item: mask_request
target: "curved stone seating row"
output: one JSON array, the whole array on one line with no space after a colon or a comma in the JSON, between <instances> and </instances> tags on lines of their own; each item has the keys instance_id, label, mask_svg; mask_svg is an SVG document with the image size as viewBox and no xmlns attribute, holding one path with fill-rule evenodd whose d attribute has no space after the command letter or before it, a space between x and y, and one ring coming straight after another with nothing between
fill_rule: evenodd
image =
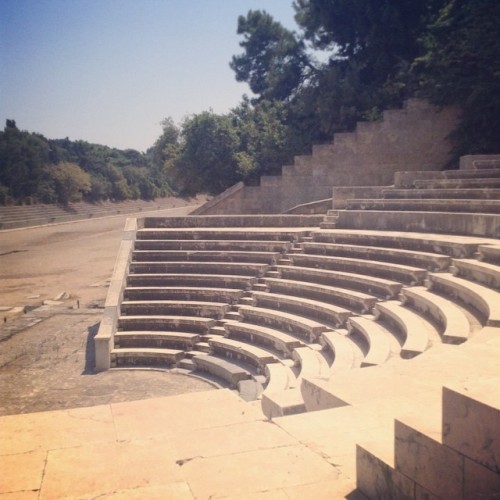
<instances>
[{"instance_id":1,"label":"curved stone seating row","mask_svg":"<svg viewBox=\"0 0 500 500\"><path fill-rule=\"evenodd\" d=\"M364 357L364 353L357 342L353 341L353 336L348 335L348 332L342 333L338 330L324 331L319 338L320 343L332 353L333 360L330 369L331 374L348 370L361 366L361 361Z\"/></svg>"},{"instance_id":2,"label":"curved stone seating row","mask_svg":"<svg viewBox=\"0 0 500 500\"><path fill-rule=\"evenodd\" d=\"M190 287L180 286L174 287L151 286L147 287L128 287L124 289L124 301L156 301L165 300L188 301L203 301L233 304L239 301L245 292L239 288L203 287Z\"/></svg>"},{"instance_id":3,"label":"curved stone seating row","mask_svg":"<svg viewBox=\"0 0 500 500\"><path fill-rule=\"evenodd\" d=\"M414 312L402 306L399 302L391 301L377 304L375 312L375 318L393 325L402 334L401 357L410 358L423 352L428 349L434 340L440 340L439 334L432 325Z\"/></svg>"},{"instance_id":4,"label":"curved stone seating row","mask_svg":"<svg viewBox=\"0 0 500 500\"><path fill-rule=\"evenodd\" d=\"M440 189L407 189L387 188L382 191L382 197L387 200L392 199L449 199L457 202L461 199L472 200L496 200L500 199L500 188L462 188Z\"/></svg>"},{"instance_id":5,"label":"curved stone seating row","mask_svg":"<svg viewBox=\"0 0 500 500\"><path fill-rule=\"evenodd\" d=\"M176 315L197 316L207 318L222 319L229 310L230 305L225 303L217 302L195 301L163 300L143 300L139 301L123 300L121 307L121 311L122 315L133 316L144 316L151 315L156 316Z\"/></svg>"},{"instance_id":6,"label":"curved stone seating row","mask_svg":"<svg viewBox=\"0 0 500 500\"><path fill-rule=\"evenodd\" d=\"M321 301L291 295L263 292L252 292L252 296L257 307L271 309L277 312L283 311L304 318L304 322L309 321L316 323L320 322L325 328L332 327L341 327L354 312L339 306Z\"/></svg>"},{"instance_id":7,"label":"curved stone seating row","mask_svg":"<svg viewBox=\"0 0 500 500\"><path fill-rule=\"evenodd\" d=\"M363 317L354 317L349 320L347 327L350 335L356 334L361 336L365 340L366 346L366 350L362 361L361 366L371 366L383 364L390 358L393 352L394 339L391 339L392 335L382 326L369 318ZM399 354L400 349L394 354Z\"/></svg>"},{"instance_id":8,"label":"curved stone seating row","mask_svg":"<svg viewBox=\"0 0 500 500\"><path fill-rule=\"evenodd\" d=\"M406 211L357 210L338 210L335 223L322 223L321 228L338 228L361 229L387 231L403 231L473 236L496 238L500 238L500 215L494 214Z\"/></svg>"},{"instance_id":9,"label":"curved stone seating row","mask_svg":"<svg viewBox=\"0 0 500 500\"><path fill-rule=\"evenodd\" d=\"M281 253L273 252L245 251L230 251L226 250L222 251L200 250L134 250L132 257L134 262L216 262L259 263L275 264Z\"/></svg>"},{"instance_id":10,"label":"curved stone seating row","mask_svg":"<svg viewBox=\"0 0 500 500\"><path fill-rule=\"evenodd\" d=\"M465 279L447 273L443 274L430 274L427 285L431 291L436 290L455 299L458 299L477 310L484 319L487 326L500 326L500 302L498 299L498 292L492 289Z\"/></svg>"},{"instance_id":11,"label":"curved stone seating row","mask_svg":"<svg viewBox=\"0 0 500 500\"><path fill-rule=\"evenodd\" d=\"M353 290L314 283L310 283L306 281L301 281L278 278L267 278L265 277L260 280L266 284L269 292L275 294L279 294L292 295L309 299L323 301L329 304L345 306L351 310L366 313L370 312L373 308L378 299L371 295ZM342 323L346 320L339 318L338 322Z\"/></svg>"},{"instance_id":12,"label":"curved stone seating row","mask_svg":"<svg viewBox=\"0 0 500 500\"><path fill-rule=\"evenodd\" d=\"M225 262L193 262L180 261L176 262L131 262L129 268L129 272L142 274L151 273L189 273L212 274L230 274L256 276L263 276L269 267L269 264L253 263Z\"/></svg>"},{"instance_id":13,"label":"curved stone seating row","mask_svg":"<svg viewBox=\"0 0 500 500\"><path fill-rule=\"evenodd\" d=\"M207 333L212 326L215 326L215 319L187 316L163 316L148 316L138 315L136 316L119 316L118 321L117 330L127 331L140 330L169 331L180 331L198 333Z\"/></svg>"},{"instance_id":14,"label":"curved stone seating row","mask_svg":"<svg viewBox=\"0 0 500 500\"><path fill-rule=\"evenodd\" d=\"M229 228L198 228L190 230L188 229L168 229L148 228L137 230L137 240L236 240L269 241L292 242L297 241L302 237L309 235L311 229L317 229L314 227L309 229L299 228L277 229L264 229L262 228L254 229L250 227L245 229Z\"/></svg>"},{"instance_id":15,"label":"curved stone seating row","mask_svg":"<svg viewBox=\"0 0 500 500\"><path fill-rule=\"evenodd\" d=\"M252 344L255 344L270 348L281 353L285 356L290 357L294 348L302 346L303 342L295 337L278 330L258 325L247 323L240 321L225 320L223 323L224 328L230 338L242 339Z\"/></svg>"},{"instance_id":16,"label":"curved stone seating row","mask_svg":"<svg viewBox=\"0 0 500 500\"><path fill-rule=\"evenodd\" d=\"M347 201L346 208L352 210L407 210L418 211L441 212L443 211L477 213L500 213L500 200L496 199L438 199L429 199L405 198L403 199L355 199Z\"/></svg>"},{"instance_id":17,"label":"curved stone seating row","mask_svg":"<svg viewBox=\"0 0 500 500\"><path fill-rule=\"evenodd\" d=\"M118 331L115 335L115 349L121 348L138 347L147 347L180 349L186 351L192 350L197 343L200 342L201 334L187 332L173 331Z\"/></svg>"},{"instance_id":18,"label":"curved stone seating row","mask_svg":"<svg viewBox=\"0 0 500 500\"><path fill-rule=\"evenodd\" d=\"M495 289L500 289L500 265L480 261L472 259L454 259L453 262L452 273L456 276L463 277L472 281L475 281Z\"/></svg>"},{"instance_id":19,"label":"curved stone seating row","mask_svg":"<svg viewBox=\"0 0 500 500\"><path fill-rule=\"evenodd\" d=\"M277 252L282 253L287 251L291 248L292 243L288 241L282 241L264 240L260 241L256 240L213 240L215 239L201 240L198 239L194 240L136 240L133 247L137 250L196 250L200 251L204 250L221 251L246 251Z\"/></svg>"},{"instance_id":20,"label":"curved stone seating row","mask_svg":"<svg viewBox=\"0 0 500 500\"><path fill-rule=\"evenodd\" d=\"M341 229L337 229L312 232L312 239L319 242L349 244L369 245L379 247L395 248L420 251L446 255L457 258L468 258L473 256L483 244L491 241L484 238L424 233L414 233L407 231L389 231L371 230Z\"/></svg>"},{"instance_id":21,"label":"curved stone seating row","mask_svg":"<svg viewBox=\"0 0 500 500\"><path fill-rule=\"evenodd\" d=\"M424 268L429 270L438 271L447 269L451 263L451 258L445 255L414 250L388 248L384 247L367 246L358 244L352 245L341 243L307 242L303 244L303 249L306 254L314 254L336 256L343 257L364 258L372 260L377 260L386 261Z\"/></svg>"},{"instance_id":22,"label":"curved stone seating row","mask_svg":"<svg viewBox=\"0 0 500 500\"><path fill-rule=\"evenodd\" d=\"M277 393L296 388L298 384L298 380L290 367L280 362L267 364L265 367L265 372L267 384L262 395L266 395Z\"/></svg>"},{"instance_id":23,"label":"curved stone seating row","mask_svg":"<svg viewBox=\"0 0 500 500\"><path fill-rule=\"evenodd\" d=\"M274 267L279 274L280 278L284 279L335 286L353 290L362 291L370 295L373 295L387 299L394 298L400 293L402 286L400 282L384 279L378 277L340 271L313 268L296 266L281 266L279 265ZM265 283L268 278L265 277L260 279Z\"/></svg>"},{"instance_id":24,"label":"curved stone seating row","mask_svg":"<svg viewBox=\"0 0 500 500\"><path fill-rule=\"evenodd\" d=\"M404 305L412 308L431 318L441 327L442 333L441 335L443 342L452 343L461 343L465 341L470 337L471 331L471 326L464 312L455 303L428 290L424 287L404 288L401 295L401 300Z\"/></svg>"},{"instance_id":25,"label":"curved stone seating row","mask_svg":"<svg viewBox=\"0 0 500 500\"><path fill-rule=\"evenodd\" d=\"M476 180L480 183L481 179L492 180L500 178L500 169L496 167L491 168L473 169L466 169L462 168L453 170L433 171L404 171L396 172L394 178L394 185L396 189L401 188L418 188L419 181L429 181L431 187L427 189L432 189L433 181L449 180L464 181L466 182L471 179ZM454 189L467 189L467 187L463 188L461 182L457 182Z\"/></svg>"},{"instance_id":26,"label":"curved stone seating row","mask_svg":"<svg viewBox=\"0 0 500 500\"><path fill-rule=\"evenodd\" d=\"M154 274L148 273L136 273L134 274L129 274L127 278L127 285L130 287L145 287L149 286L162 287L176 286L189 288L194 287L212 286L232 289L233 288L244 290L251 288L252 285L257 282L257 277L245 275L214 274L212 273L203 274L177 273L158 273Z\"/></svg>"},{"instance_id":27,"label":"curved stone seating row","mask_svg":"<svg viewBox=\"0 0 500 500\"><path fill-rule=\"evenodd\" d=\"M290 258L293 264L302 267L309 267L350 272L358 274L365 274L412 285L421 284L424 280L427 274L425 270L421 268L401 264L384 262L375 260L361 259L345 257L329 256L309 254L291 254Z\"/></svg>"},{"instance_id":28,"label":"curved stone seating row","mask_svg":"<svg viewBox=\"0 0 500 500\"><path fill-rule=\"evenodd\" d=\"M227 360L211 355L197 355L192 358L192 360L196 370L203 372L207 372L219 379L221 379L227 382L231 388L236 389L240 381L251 379L251 374L244 368Z\"/></svg>"},{"instance_id":29,"label":"curved stone seating row","mask_svg":"<svg viewBox=\"0 0 500 500\"><path fill-rule=\"evenodd\" d=\"M295 362L300 368L298 379L300 381L303 377L318 378L323 378L328 379L330 375L330 368L325 358L320 351L315 350L305 346L301 347L295 348L293 352L293 358Z\"/></svg>"},{"instance_id":30,"label":"curved stone seating row","mask_svg":"<svg viewBox=\"0 0 500 500\"><path fill-rule=\"evenodd\" d=\"M478 249L480 256L480 261L495 263L500 264L500 244L495 245L480 245Z\"/></svg>"},{"instance_id":31,"label":"curved stone seating row","mask_svg":"<svg viewBox=\"0 0 500 500\"><path fill-rule=\"evenodd\" d=\"M180 350L163 348L154 348L141 347L137 348L127 348L113 349L111 352L111 367L128 366L132 366L136 365L141 366L147 365L162 366L169 366L177 364L184 356L184 351Z\"/></svg>"},{"instance_id":32,"label":"curved stone seating row","mask_svg":"<svg viewBox=\"0 0 500 500\"><path fill-rule=\"evenodd\" d=\"M214 336L208 340L212 353L228 359L250 364L256 368L258 373L264 373L265 365L272 363L277 363L278 360L274 354L260 347L244 342L224 337Z\"/></svg>"},{"instance_id":33,"label":"curved stone seating row","mask_svg":"<svg viewBox=\"0 0 500 500\"><path fill-rule=\"evenodd\" d=\"M247 306L239 306L238 311L245 322L251 323L277 329L294 336L307 342L316 342L320 334L324 331L328 329L324 324L307 318L286 312L261 307Z\"/></svg>"}]
</instances>

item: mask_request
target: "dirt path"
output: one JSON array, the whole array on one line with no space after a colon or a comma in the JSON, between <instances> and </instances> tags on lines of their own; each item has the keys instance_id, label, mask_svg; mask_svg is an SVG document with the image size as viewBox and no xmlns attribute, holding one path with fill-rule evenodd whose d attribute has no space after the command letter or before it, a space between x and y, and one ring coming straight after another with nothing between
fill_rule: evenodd
<instances>
[{"instance_id":1,"label":"dirt path","mask_svg":"<svg viewBox=\"0 0 500 500\"><path fill-rule=\"evenodd\" d=\"M0 415L92 405L211 389L212 384L184 375L157 371L131 370L113 371L93 374L93 339L101 317L101 310L95 307L103 304L107 291L107 281L111 275L121 238L127 215L41 227L0 232L0 312L2 319L0 326ZM186 215L193 206L156 212L155 215ZM64 291L70 296L60 304L51 302ZM42 301L50 301L43 306Z\"/></svg>"}]
</instances>

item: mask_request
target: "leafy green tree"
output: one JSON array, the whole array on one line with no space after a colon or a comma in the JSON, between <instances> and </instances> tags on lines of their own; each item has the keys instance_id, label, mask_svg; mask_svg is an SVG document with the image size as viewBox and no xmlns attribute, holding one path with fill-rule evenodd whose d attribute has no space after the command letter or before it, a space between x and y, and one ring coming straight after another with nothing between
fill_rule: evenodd
<instances>
[{"instance_id":1,"label":"leafy green tree","mask_svg":"<svg viewBox=\"0 0 500 500\"><path fill-rule=\"evenodd\" d=\"M244 36L239 45L244 49L244 53L233 57L230 66L235 72L237 81L247 81L253 93L264 99L273 99L282 100L287 99L298 89L312 67L306 55L304 43L296 37L294 33L285 28L265 11L254 11L250 10L246 16L239 16L237 33Z\"/></svg>"},{"instance_id":2,"label":"leafy green tree","mask_svg":"<svg viewBox=\"0 0 500 500\"><path fill-rule=\"evenodd\" d=\"M45 184L46 188L53 186L59 203L66 204L70 202L80 201L85 193L90 192L91 186L90 175L84 171L75 163L62 162L57 164L52 164L45 167L45 176L47 177Z\"/></svg>"},{"instance_id":3,"label":"leafy green tree","mask_svg":"<svg viewBox=\"0 0 500 500\"><path fill-rule=\"evenodd\" d=\"M462 110L462 120L453 137L455 145L455 156L477 153L500 153L500 3L495 0L449 0L421 39L426 55L416 59L412 70L418 75L422 94L438 105L458 105Z\"/></svg>"}]
</instances>

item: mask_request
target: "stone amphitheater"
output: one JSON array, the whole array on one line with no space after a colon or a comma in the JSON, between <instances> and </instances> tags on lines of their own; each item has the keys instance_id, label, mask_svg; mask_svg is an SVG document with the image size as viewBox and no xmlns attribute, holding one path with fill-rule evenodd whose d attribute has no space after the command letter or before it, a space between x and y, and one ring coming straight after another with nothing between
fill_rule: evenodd
<instances>
[{"instance_id":1,"label":"stone amphitheater","mask_svg":"<svg viewBox=\"0 0 500 500\"><path fill-rule=\"evenodd\" d=\"M260 186L235 186L186 217L128 218L95 342L96 370L143 369L168 370L209 380L221 390L0 419L13 440L0 432L0 440L19 479L5 498L103 498L360 499L364 498L473 499L500 498L500 155L463 156L458 169L437 170L448 153L446 137L455 117L413 100L404 109L386 113L382 124L359 124L355 133L336 136L332 145L317 148L309 158L299 158L278 177L261 179Z\"/></svg>"}]
</instances>

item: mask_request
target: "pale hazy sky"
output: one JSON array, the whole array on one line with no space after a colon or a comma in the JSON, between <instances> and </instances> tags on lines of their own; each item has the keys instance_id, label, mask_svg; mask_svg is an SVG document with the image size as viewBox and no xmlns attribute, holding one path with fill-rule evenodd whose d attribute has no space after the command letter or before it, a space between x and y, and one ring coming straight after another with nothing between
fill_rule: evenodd
<instances>
[{"instance_id":1,"label":"pale hazy sky","mask_svg":"<svg viewBox=\"0 0 500 500\"><path fill-rule=\"evenodd\" d=\"M144 151L161 135L160 122L169 115L178 123L187 115L211 109L218 114L226 112L239 103L243 94L250 94L248 85L234 81L234 73L229 67L230 57L243 51L238 44L241 39L236 33L237 18L251 10L265 10L289 29L297 29L293 19L292 0L0 0L0 130L8 119L14 119L20 129L43 134L48 138L80 139L123 149L132 148Z\"/></svg>"}]
</instances>

